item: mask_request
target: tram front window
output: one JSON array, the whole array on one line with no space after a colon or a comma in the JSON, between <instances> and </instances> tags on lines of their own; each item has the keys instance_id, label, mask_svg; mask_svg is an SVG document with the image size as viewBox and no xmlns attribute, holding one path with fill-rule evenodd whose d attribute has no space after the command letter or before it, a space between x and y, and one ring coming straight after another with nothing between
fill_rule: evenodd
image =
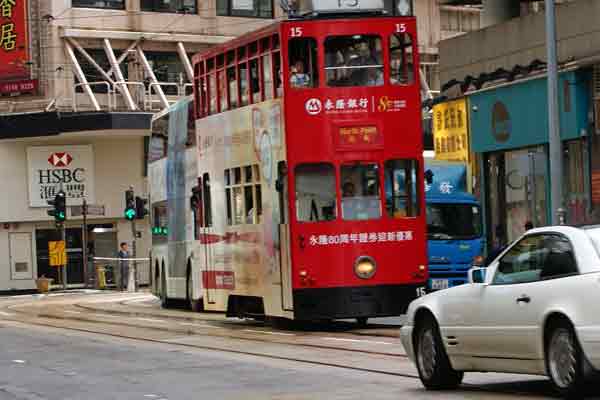
<instances>
[{"instance_id":1,"label":"tram front window","mask_svg":"<svg viewBox=\"0 0 600 400\"><path fill-rule=\"evenodd\" d=\"M300 222L314 222L334 220L336 218L335 213L336 192L335 187L335 171L332 165L324 163L299 164L295 169L295 185L296 207L297 220Z\"/></svg>"},{"instance_id":2,"label":"tram front window","mask_svg":"<svg viewBox=\"0 0 600 400\"><path fill-rule=\"evenodd\" d=\"M341 187L342 197L341 201L342 209L342 218L346 220L358 220L377 219L381 217L381 205L379 185L379 169L377 164L355 164L341 166Z\"/></svg>"},{"instance_id":3,"label":"tram front window","mask_svg":"<svg viewBox=\"0 0 600 400\"><path fill-rule=\"evenodd\" d=\"M417 162L414 160L388 160L385 164L385 173L384 171L385 180L386 208L389 216L393 218L414 217L419 215L418 189L417 170Z\"/></svg>"},{"instance_id":4,"label":"tram front window","mask_svg":"<svg viewBox=\"0 0 600 400\"><path fill-rule=\"evenodd\" d=\"M328 37L325 41L325 65L327 86L331 87L350 86L378 86L383 85L383 66L381 37L374 35L352 35L350 36L338 36Z\"/></svg>"}]
</instances>

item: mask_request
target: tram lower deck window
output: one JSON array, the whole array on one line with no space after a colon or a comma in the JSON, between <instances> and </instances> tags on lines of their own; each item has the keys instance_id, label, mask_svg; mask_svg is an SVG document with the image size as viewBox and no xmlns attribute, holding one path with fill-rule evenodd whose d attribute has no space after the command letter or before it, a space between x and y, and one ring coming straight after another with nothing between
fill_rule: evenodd
<instances>
[{"instance_id":1,"label":"tram lower deck window","mask_svg":"<svg viewBox=\"0 0 600 400\"><path fill-rule=\"evenodd\" d=\"M342 212L342 218L346 220L360 220L377 219L381 217L381 202L379 186L379 166L376 164L353 164L341 166L341 188L342 196L341 200Z\"/></svg>"},{"instance_id":2,"label":"tram lower deck window","mask_svg":"<svg viewBox=\"0 0 600 400\"><path fill-rule=\"evenodd\" d=\"M329 221L335 219L336 202L335 171L333 165L324 163L299 164L295 169L295 186L296 208L296 217L299 222L310 222Z\"/></svg>"},{"instance_id":3,"label":"tram lower deck window","mask_svg":"<svg viewBox=\"0 0 600 400\"><path fill-rule=\"evenodd\" d=\"M418 177L418 164L416 160L388 160L385 164L385 183L386 209L389 216L393 218L414 217L419 215L420 211L418 197L419 190L417 175Z\"/></svg>"}]
</instances>

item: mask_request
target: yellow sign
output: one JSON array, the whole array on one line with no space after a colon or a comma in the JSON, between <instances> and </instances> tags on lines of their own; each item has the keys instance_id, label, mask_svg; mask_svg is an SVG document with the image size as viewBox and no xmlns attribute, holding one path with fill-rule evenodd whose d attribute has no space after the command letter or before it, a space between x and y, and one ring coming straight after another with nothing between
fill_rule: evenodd
<instances>
[{"instance_id":1,"label":"yellow sign","mask_svg":"<svg viewBox=\"0 0 600 400\"><path fill-rule=\"evenodd\" d=\"M459 161L470 162L469 151L469 138L467 114L467 103L466 98L437 104L433 109L433 128L435 159L449 161Z\"/></svg>"},{"instance_id":2,"label":"yellow sign","mask_svg":"<svg viewBox=\"0 0 600 400\"><path fill-rule=\"evenodd\" d=\"M66 250L65 241L48 241L49 255L49 266L63 266L67 264L67 257Z\"/></svg>"}]
</instances>

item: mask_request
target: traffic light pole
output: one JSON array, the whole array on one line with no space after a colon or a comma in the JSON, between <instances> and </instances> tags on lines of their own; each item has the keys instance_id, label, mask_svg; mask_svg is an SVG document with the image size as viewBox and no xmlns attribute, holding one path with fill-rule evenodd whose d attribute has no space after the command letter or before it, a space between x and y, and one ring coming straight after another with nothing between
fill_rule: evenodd
<instances>
[{"instance_id":1,"label":"traffic light pole","mask_svg":"<svg viewBox=\"0 0 600 400\"><path fill-rule=\"evenodd\" d=\"M67 267L68 261L66 257L65 258L65 263L63 266L63 289L66 290L67 288ZM61 239L65 245L65 253L66 251L66 232L65 225L61 224L60 228L61 232Z\"/></svg>"},{"instance_id":2,"label":"traffic light pole","mask_svg":"<svg viewBox=\"0 0 600 400\"><path fill-rule=\"evenodd\" d=\"M132 253L131 258L133 258L134 259L132 263L133 268L134 286L133 291L136 292L137 290L137 261L135 260L136 256L136 231L135 220L131 220L132 238ZM128 279L129 281L129 277L127 277Z\"/></svg>"}]
</instances>

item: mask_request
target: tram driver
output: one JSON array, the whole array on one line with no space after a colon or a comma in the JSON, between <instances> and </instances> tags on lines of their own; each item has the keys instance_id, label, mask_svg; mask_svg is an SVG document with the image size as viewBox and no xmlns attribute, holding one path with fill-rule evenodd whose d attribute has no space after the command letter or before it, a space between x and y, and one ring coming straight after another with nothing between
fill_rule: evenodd
<instances>
[{"instance_id":1,"label":"tram driver","mask_svg":"<svg viewBox=\"0 0 600 400\"><path fill-rule=\"evenodd\" d=\"M292 65L290 73L290 83L292 87L310 87L311 83L310 75L306 74L304 71L304 63L299 60Z\"/></svg>"}]
</instances>

